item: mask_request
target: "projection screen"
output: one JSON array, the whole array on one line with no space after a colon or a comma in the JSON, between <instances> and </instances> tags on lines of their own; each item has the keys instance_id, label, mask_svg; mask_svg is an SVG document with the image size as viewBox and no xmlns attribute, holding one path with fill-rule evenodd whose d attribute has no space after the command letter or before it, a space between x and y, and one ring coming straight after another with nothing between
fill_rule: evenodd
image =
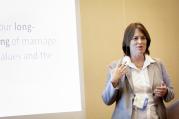
<instances>
[{"instance_id":1,"label":"projection screen","mask_svg":"<svg viewBox=\"0 0 179 119\"><path fill-rule=\"evenodd\" d=\"M79 19L79 10L78 1L74 0L1 0L0 15L0 71L1 75L0 82L0 118L7 119L38 119L36 118L45 119L85 119L85 114L84 108L83 81L82 62L80 38Z\"/></svg>"}]
</instances>

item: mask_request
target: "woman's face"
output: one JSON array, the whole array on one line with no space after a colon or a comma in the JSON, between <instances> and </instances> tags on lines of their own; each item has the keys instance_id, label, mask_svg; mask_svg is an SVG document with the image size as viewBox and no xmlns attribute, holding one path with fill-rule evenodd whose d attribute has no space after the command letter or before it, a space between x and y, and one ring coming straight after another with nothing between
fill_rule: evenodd
<instances>
[{"instance_id":1,"label":"woman's face","mask_svg":"<svg viewBox=\"0 0 179 119\"><path fill-rule=\"evenodd\" d=\"M145 36L144 35L140 30L136 29L134 33L134 35L131 41L130 42L130 50L131 56L133 56L144 55L144 54L146 50L147 41Z\"/></svg>"}]
</instances>

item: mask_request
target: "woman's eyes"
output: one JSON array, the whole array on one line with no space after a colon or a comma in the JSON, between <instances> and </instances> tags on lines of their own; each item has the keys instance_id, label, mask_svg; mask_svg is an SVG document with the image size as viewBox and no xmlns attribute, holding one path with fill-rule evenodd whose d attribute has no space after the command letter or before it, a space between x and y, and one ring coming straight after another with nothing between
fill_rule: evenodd
<instances>
[{"instance_id":1,"label":"woman's eyes","mask_svg":"<svg viewBox=\"0 0 179 119\"><path fill-rule=\"evenodd\" d=\"M135 37L132 39L137 40L138 40L138 37Z\"/></svg>"},{"instance_id":2,"label":"woman's eyes","mask_svg":"<svg viewBox=\"0 0 179 119\"><path fill-rule=\"evenodd\" d=\"M141 37L133 37L134 40L138 40L140 38L141 40L145 40L147 38L144 36Z\"/></svg>"}]
</instances>

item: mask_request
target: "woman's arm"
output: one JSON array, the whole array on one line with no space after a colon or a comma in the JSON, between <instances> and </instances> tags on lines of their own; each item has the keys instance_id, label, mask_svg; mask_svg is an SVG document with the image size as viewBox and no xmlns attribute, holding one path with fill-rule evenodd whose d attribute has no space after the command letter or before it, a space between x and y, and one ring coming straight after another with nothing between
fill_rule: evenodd
<instances>
[{"instance_id":1,"label":"woman's arm","mask_svg":"<svg viewBox=\"0 0 179 119\"><path fill-rule=\"evenodd\" d=\"M118 98L119 100L119 98L122 93L122 86L121 79L125 73L126 72L125 68L126 69L124 65L120 65L120 66L116 63L111 65L110 64L110 68L108 70L107 80L105 88L102 95L103 100L105 104L110 105L114 103Z\"/></svg>"},{"instance_id":2,"label":"woman's arm","mask_svg":"<svg viewBox=\"0 0 179 119\"><path fill-rule=\"evenodd\" d=\"M173 98L174 100L174 94L173 87L172 87L170 78L164 65L162 64L164 63L159 63L161 64L161 68L163 77L163 81L164 81L167 87L167 92L165 96L162 98L166 101L164 102L168 102L172 100Z\"/></svg>"},{"instance_id":3,"label":"woman's arm","mask_svg":"<svg viewBox=\"0 0 179 119\"><path fill-rule=\"evenodd\" d=\"M102 95L103 100L106 105L110 105L114 103L116 99L119 92L119 89L118 88L114 88L111 81L111 74L109 70L107 77L107 80L105 88Z\"/></svg>"}]
</instances>

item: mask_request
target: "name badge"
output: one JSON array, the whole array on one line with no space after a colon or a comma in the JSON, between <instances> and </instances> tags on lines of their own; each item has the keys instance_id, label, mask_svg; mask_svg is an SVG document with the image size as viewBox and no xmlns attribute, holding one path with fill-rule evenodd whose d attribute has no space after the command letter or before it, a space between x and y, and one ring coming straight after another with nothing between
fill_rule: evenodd
<instances>
[{"instance_id":1,"label":"name badge","mask_svg":"<svg viewBox=\"0 0 179 119\"><path fill-rule=\"evenodd\" d=\"M148 101L148 97L146 96L140 95L136 95L134 99L133 105L140 109L145 109L147 107Z\"/></svg>"}]
</instances>

